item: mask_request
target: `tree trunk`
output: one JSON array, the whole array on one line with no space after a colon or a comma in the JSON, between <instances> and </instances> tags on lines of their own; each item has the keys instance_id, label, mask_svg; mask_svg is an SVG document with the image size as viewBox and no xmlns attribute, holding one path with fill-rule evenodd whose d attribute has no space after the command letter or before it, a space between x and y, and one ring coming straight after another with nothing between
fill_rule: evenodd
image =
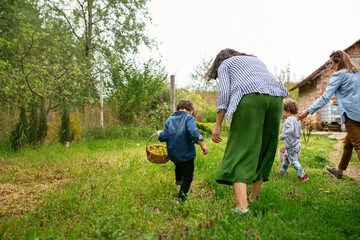
<instances>
[{"instance_id":1,"label":"tree trunk","mask_svg":"<svg viewBox=\"0 0 360 240\"><path fill-rule=\"evenodd\" d=\"M87 63L88 64L90 65L91 54L92 42L93 23L93 0L88 0L88 12L87 10L88 15L88 19L86 28L85 41L85 55ZM90 86L87 90L87 96L89 99L91 94L91 90Z\"/></svg>"},{"instance_id":2,"label":"tree trunk","mask_svg":"<svg viewBox=\"0 0 360 240\"><path fill-rule=\"evenodd\" d=\"M162 113L163 127L165 124L165 116L164 103L162 98L161 101Z\"/></svg>"},{"instance_id":3,"label":"tree trunk","mask_svg":"<svg viewBox=\"0 0 360 240\"><path fill-rule=\"evenodd\" d=\"M103 79L101 75L100 76L100 89L99 93L100 97L100 125L102 129L104 127L103 114Z\"/></svg>"},{"instance_id":4,"label":"tree trunk","mask_svg":"<svg viewBox=\"0 0 360 240\"><path fill-rule=\"evenodd\" d=\"M171 80L170 95L170 108L171 114L175 112L175 76L173 75L170 76Z\"/></svg>"},{"instance_id":5,"label":"tree trunk","mask_svg":"<svg viewBox=\"0 0 360 240\"><path fill-rule=\"evenodd\" d=\"M87 28L85 39L86 43L85 44L85 51L86 59L89 60L91 55L91 48L92 42L91 44L93 26L93 0L88 0L88 19L86 28Z\"/></svg>"}]
</instances>

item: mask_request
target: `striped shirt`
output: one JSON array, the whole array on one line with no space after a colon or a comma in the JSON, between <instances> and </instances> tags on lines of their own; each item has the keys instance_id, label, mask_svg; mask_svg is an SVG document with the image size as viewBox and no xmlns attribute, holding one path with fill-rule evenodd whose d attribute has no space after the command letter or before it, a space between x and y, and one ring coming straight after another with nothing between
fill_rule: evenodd
<instances>
[{"instance_id":1,"label":"striped shirt","mask_svg":"<svg viewBox=\"0 0 360 240\"><path fill-rule=\"evenodd\" d=\"M247 94L254 93L266 94L272 96L287 97L289 94L285 87L279 82L276 79L267 69L265 65L258 58L249 56L234 56L223 61L218 70L219 88L217 110L217 112L224 109L226 112L226 122L228 122L230 116L236 109L238 104L243 96Z\"/></svg>"}]
</instances>

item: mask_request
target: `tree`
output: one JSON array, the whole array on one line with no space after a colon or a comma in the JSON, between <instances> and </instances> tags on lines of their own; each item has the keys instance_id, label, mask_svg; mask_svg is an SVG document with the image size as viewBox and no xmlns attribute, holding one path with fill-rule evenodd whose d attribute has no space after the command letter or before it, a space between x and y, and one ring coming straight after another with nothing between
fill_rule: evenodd
<instances>
[{"instance_id":1,"label":"tree","mask_svg":"<svg viewBox=\"0 0 360 240\"><path fill-rule=\"evenodd\" d=\"M146 5L149 0L79 0L75 1L69 0L49 0L44 2L45 19L54 18L65 23L64 25L78 44L80 51L85 62L89 68L95 68L96 70L91 72L93 80L84 93L79 96L81 105L86 99L91 100L98 97L97 89L94 84L98 72L105 72L120 58L130 53L136 53L141 44L150 47L156 44L145 33L146 23L152 23Z\"/></svg>"},{"instance_id":2,"label":"tree","mask_svg":"<svg viewBox=\"0 0 360 240\"><path fill-rule=\"evenodd\" d=\"M204 57L199 64L194 68L194 73L193 71L190 75L192 80L193 80L192 84L190 84L190 88L195 91L200 91L198 92L205 91L218 91L218 80L207 81L204 76L210 67L213 61L213 59L206 60Z\"/></svg>"},{"instance_id":3,"label":"tree","mask_svg":"<svg viewBox=\"0 0 360 240\"><path fill-rule=\"evenodd\" d=\"M289 97L297 101L298 99L298 89L297 89L293 91L289 91L296 83L297 85L297 78L296 74L291 72L290 64L287 64L283 69L283 67L279 69L275 67L275 76L279 82L283 84L289 92Z\"/></svg>"},{"instance_id":4,"label":"tree","mask_svg":"<svg viewBox=\"0 0 360 240\"><path fill-rule=\"evenodd\" d=\"M147 9L146 5L149 0L79 0L75 1L69 0L50 0L44 2L48 10L47 14L52 17L61 19L65 22L67 27L76 39L81 45L83 54L89 62L96 58L99 60L104 59L108 59L113 55L123 56L127 52L136 52L140 44L143 43L149 47L154 43L145 34L146 21L151 21Z\"/></svg>"},{"instance_id":5,"label":"tree","mask_svg":"<svg viewBox=\"0 0 360 240\"><path fill-rule=\"evenodd\" d=\"M107 101L118 113L118 120L123 123L133 123L140 120L143 120L145 115L147 115L152 108L152 104L156 99L156 95L165 87L167 76L163 67L160 67L160 62L158 61L150 60L142 64L138 64L133 60L123 61L117 63L111 71L111 80L104 83L108 93L108 97ZM160 98L156 101L160 104Z\"/></svg>"},{"instance_id":6,"label":"tree","mask_svg":"<svg viewBox=\"0 0 360 240\"><path fill-rule=\"evenodd\" d=\"M76 48L68 35L64 34L60 41L60 36L49 36L48 32L51 32L54 26L47 26L47 32L37 32L33 30L28 26L22 26L21 34L8 45L16 45L16 55L11 57L12 61L3 62L4 73L0 80L0 98L14 105L19 106L17 103L20 99L26 102L36 98L43 106L47 115L53 109L58 107L64 103L73 100L86 90L93 80L90 76L90 70L76 55ZM9 62L17 62L13 65Z\"/></svg>"},{"instance_id":7,"label":"tree","mask_svg":"<svg viewBox=\"0 0 360 240\"><path fill-rule=\"evenodd\" d=\"M11 132L10 136L10 140L11 144L13 150L16 151L20 148L27 142L28 136L28 127L29 129L28 123L25 107L22 105L20 109L19 121L16 125L15 129Z\"/></svg>"},{"instance_id":8,"label":"tree","mask_svg":"<svg viewBox=\"0 0 360 240\"><path fill-rule=\"evenodd\" d=\"M61 118L61 125L59 134L60 138L60 143L65 144L65 143L70 141L70 119L68 110L67 106L64 106L63 110L63 114Z\"/></svg>"},{"instance_id":9,"label":"tree","mask_svg":"<svg viewBox=\"0 0 360 240\"><path fill-rule=\"evenodd\" d=\"M8 43L13 42L14 39L18 39L18 36L21 35L21 25L31 25L34 31L39 31L43 22L40 16L40 12L37 6L38 2L37 0L1 0L0 9L0 37L4 42ZM14 62L12 56L16 55L16 46L12 44L12 45L5 44L0 44L0 49L1 53L0 58L1 60L6 61L12 64L13 68L16 67L16 61Z\"/></svg>"},{"instance_id":10,"label":"tree","mask_svg":"<svg viewBox=\"0 0 360 240\"><path fill-rule=\"evenodd\" d=\"M40 109L39 126L38 125L37 140L38 142L43 143L47 135L48 126L47 123L47 115L43 104L42 106L41 104Z\"/></svg>"},{"instance_id":11,"label":"tree","mask_svg":"<svg viewBox=\"0 0 360 240\"><path fill-rule=\"evenodd\" d=\"M37 135L39 124L39 120L36 102L32 100L30 108L29 123L29 133L28 142L31 143L36 144L37 140Z\"/></svg>"}]
</instances>

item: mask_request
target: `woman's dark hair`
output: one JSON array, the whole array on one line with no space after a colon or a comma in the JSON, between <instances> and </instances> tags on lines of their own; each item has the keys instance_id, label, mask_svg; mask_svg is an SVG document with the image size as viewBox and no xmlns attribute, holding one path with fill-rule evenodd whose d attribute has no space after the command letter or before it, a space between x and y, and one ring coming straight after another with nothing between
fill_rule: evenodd
<instances>
[{"instance_id":1,"label":"woman's dark hair","mask_svg":"<svg viewBox=\"0 0 360 240\"><path fill-rule=\"evenodd\" d=\"M298 112L298 107L297 103L293 100L292 99L288 99L283 102L283 107L284 111L290 112L292 114L297 114Z\"/></svg>"},{"instance_id":2,"label":"woman's dark hair","mask_svg":"<svg viewBox=\"0 0 360 240\"><path fill-rule=\"evenodd\" d=\"M239 52L233 49L227 48L220 51L215 58L212 65L208 71L205 76L205 79L209 81L209 80L216 79L217 77L217 72L219 67L223 61L231 57L236 56L249 56L256 57L254 56Z\"/></svg>"},{"instance_id":3,"label":"woman's dark hair","mask_svg":"<svg viewBox=\"0 0 360 240\"><path fill-rule=\"evenodd\" d=\"M337 71L341 69L347 69L347 72L351 71L353 72L357 72L360 68L355 65L348 54L346 52L339 50L337 51L333 51L330 56L330 57L334 62L338 64L337 69L334 70Z\"/></svg>"},{"instance_id":4,"label":"woman's dark hair","mask_svg":"<svg viewBox=\"0 0 360 240\"><path fill-rule=\"evenodd\" d=\"M192 111L194 110L194 106L191 100L185 99L181 100L180 100L177 105L177 111L179 111L181 109L186 109L188 111Z\"/></svg>"}]
</instances>

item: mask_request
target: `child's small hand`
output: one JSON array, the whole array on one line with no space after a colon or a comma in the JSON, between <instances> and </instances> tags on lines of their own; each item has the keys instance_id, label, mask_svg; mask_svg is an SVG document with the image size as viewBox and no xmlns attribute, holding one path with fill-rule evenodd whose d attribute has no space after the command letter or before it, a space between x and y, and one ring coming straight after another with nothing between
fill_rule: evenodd
<instances>
[{"instance_id":1,"label":"child's small hand","mask_svg":"<svg viewBox=\"0 0 360 240\"><path fill-rule=\"evenodd\" d=\"M201 154L204 154L205 155L209 152L208 148L204 145L202 146L201 147L201 148L203 152L199 153Z\"/></svg>"},{"instance_id":2,"label":"child's small hand","mask_svg":"<svg viewBox=\"0 0 360 240\"><path fill-rule=\"evenodd\" d=\"M163 130L158 130L157 133L158 136L162 131Z\"/></svg>"},{"instance_id":3,"label":"child's small hand","mask_svg":"<svg viewBox=\"0 0 360 240\"><path fill-rule=\"evenodd\" d=\"M280 137L279 136L278 141L281 141Z\"/></svg>"}]
</instances>

